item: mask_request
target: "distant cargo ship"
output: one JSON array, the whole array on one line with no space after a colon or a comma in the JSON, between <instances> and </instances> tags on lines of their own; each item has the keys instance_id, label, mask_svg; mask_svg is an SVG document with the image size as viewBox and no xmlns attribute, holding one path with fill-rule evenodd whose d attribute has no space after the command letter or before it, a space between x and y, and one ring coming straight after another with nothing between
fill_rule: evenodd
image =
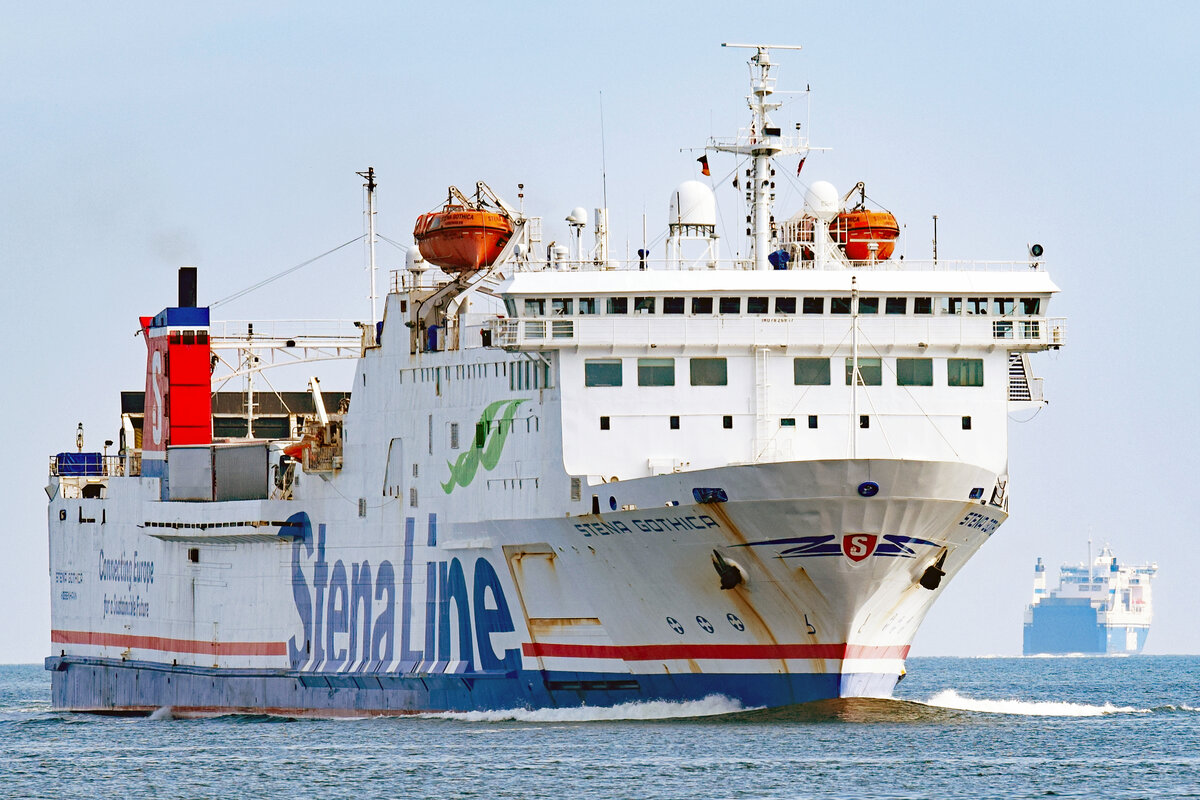
<instances>
[{"instance_id":1,"label":"distant cargo ship","mask_svg":"<svg viewBox=\"0 0 1200 800\"><path fill-rule=\"evenodd\" d=\"M1062 565L1058 589L1048 592L1046 586L1046 568L1041 558L1037 560L1032 601L1025 613L1023 651L1025 655L1081 653L1088 654L1139 654L1144 646L1152 619L1151 583L1157 571L1156 563L1123 567L1106 544L1091 564Z\"/></svg>"}]
</instances>

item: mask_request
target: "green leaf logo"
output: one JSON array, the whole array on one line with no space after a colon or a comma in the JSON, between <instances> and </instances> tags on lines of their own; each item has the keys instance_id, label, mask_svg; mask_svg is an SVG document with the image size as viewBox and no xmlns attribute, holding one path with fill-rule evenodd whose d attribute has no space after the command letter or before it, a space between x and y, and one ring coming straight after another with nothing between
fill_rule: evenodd
<instances>
[{"instance_id":1,"label":"green leaf logo","mask_svg":"<svg viewBox=\"0 0 1200 800\"><path fill-rule=\"evenodd\" d=\"M512 421L520 404L528 401L524 399L503 400L492 403L485 408L478 422L488 433L482 445L473 440L472 447L460 455L455 462L447 462L450 473L449 481L441 484L444 493L449 494L458 486L467 487L474 479L480 465L488 472L495 468L499 461L505 442L512 428Z\"/></svg>"}]
</instances>

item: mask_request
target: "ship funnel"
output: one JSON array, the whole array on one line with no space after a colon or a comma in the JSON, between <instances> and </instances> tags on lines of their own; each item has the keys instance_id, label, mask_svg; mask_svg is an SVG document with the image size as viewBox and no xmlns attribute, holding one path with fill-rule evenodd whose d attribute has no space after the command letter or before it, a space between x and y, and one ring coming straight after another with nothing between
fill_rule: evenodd
<instances>
[{"instance_id":1,"label":"ship funnel","mask_svg":"<svg viewBox=\"0 0 1200 800\"><path fill-rule=\"evenodd\" d=\"M178 274L178 307L183 308L193 308L197 306L197 268L191 266L179 267Z\"/></svg>"}]
</instances>

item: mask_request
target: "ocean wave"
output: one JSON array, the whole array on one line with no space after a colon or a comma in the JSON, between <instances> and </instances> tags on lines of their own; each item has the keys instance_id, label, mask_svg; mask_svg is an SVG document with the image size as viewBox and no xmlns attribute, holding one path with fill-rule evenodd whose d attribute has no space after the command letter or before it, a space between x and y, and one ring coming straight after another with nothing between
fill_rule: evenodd
<instances>
[{"instance_id":1,"label":"ocean wave","mask_svg":"<svg viewBox=\"0 0 1200 800\"><path fill-rule=\"evenodd\" d=\"M959 694L952 688L937 693L923 701L924 705L964 711L1024 716L1091 717L1128 713L1151 713L1151 709L1141 709L1129 706L1115 706L1109 703L1100 705L1055 701L1031 701L1012 699L991 700L966 697Z\"/></svg>"},{"instance_id":2,"label":"ocean wave","mask_svg":"<svg viewBox=\"0 0 1200 800\"><path fill-rule=\"evenodd\" d=\"M738 713L748 710L739 702L720 695L711 695L700 700L692 701L657 701L633 702L610 706L588 706L565 708L533 709L515 709L484 711L430 713L418 715L421 719L441 719L471 722L603 722L633 720L653 720L704 717Z\"/></svg>"}]
</instances>

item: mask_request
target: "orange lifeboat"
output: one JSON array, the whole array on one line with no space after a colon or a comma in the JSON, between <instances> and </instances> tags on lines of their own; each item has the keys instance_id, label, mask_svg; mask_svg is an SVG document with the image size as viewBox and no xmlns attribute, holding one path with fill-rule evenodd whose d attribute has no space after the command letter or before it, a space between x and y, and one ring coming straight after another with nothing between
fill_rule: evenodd
<instances>
[{"instance_id":1,"label":"orange lifeboat","mask_svg":"<svg viewBox=\"0 0 1200 800\"><path fill-rule=\"evenodd\" d=\"M447 202L442 209L421 215L416 222L414 234L422 255L426 260L448 272L475 271L495 263L513 233L513 223L507 215L468 205Z\"/></svg>"},{"instance_id":2,"label":"orange lifeboat","mask_svg":"<svg viewBox=\"0 0 1200 800\"><path fill-rule=\"evenodd\" d=\"M841 248L848 259L855 261L886 260L893 254L896 240L899 235L899 226L893 214L885 211L872 211L860 208L839 213L830 224L830 235ZM877 246L872 253L872 242Z\"/></svg>"}]
</instances>

